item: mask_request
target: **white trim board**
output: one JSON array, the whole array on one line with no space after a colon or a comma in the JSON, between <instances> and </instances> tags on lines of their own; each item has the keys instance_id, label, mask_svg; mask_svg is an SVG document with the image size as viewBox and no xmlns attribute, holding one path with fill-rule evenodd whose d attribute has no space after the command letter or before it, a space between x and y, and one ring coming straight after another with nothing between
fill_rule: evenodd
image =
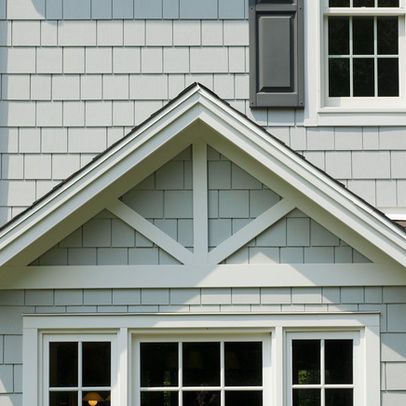
<instances>
[{"instance_id":1,"label":"white trim board","mask_svg":"<svg viewBox=\"0 0 406 406\"><path fill-rule=\"evenodd\" d=\"M207 265L201 266L197 265L187 266L180 265L112 266L69 266L17 267L5 268L0 275L0 286L4 289L72 289L84 288L88 289L97 288L172 288L255 287L303 287L326 286L401 286L406 285L406 274L401 266L373 264L282 264L268 265L221 265L213 266Z\"/></svg>"},{"instance_id":2,"label":"white trim board","mask_svg":"<svg viewBox=\"0 0 406 406\"><path fill-rule=\"evenodd\" d=\"M202 86L194 84L170 104L117 144L43 200L5 227L0 234L0 265L25 265L39 256L57 240L64 236L76 226L105 207L134 185L156 169L157 161L161 164L193 143L196 150L194 154L203 156L198 147L202 134L216 133L217 144L227 144L244 154L254 165L253 171L259 169L288 185L291 190L281 194L284 198L295 198L300 208L300 203L311 202L313 214L305 211L317 221L318 210L335 221L330 221L332 226L340 224L353 231L354 239L366 242L372 255L381 263L386 263L389 268L397 262L404 269L406 265L406 234L362 200L349 192L332 179L250 121ZM205 223L206 219L200 218L199 224ZM205 168L194 168L202 173ZM206 253L201 250L202 259ZM202 241L207 237L202 234Z\"/></svg>"}]
</instances>

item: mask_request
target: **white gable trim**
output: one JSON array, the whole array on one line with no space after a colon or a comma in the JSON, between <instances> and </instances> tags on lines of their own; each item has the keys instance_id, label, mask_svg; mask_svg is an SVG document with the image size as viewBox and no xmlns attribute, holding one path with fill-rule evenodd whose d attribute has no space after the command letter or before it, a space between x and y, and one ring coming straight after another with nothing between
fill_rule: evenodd
<instances>
[{"instance_id":1,"label":"white gable trim","mask_svg":"<svg viewBox=\"0 0 406 406\"><path fill-rule=\"evenodd\" d=\"M109 187L123 180L128 173L144 163L149 156L164 146L168 154L183 149L201 135L197 132L190 132L187 138L178 135L191 124L200 120L220 133L223 137L291 185L333 216L369 241L381 252L386 254L401 265L406 266L406 238L404 233L363 201L341 187L333 180L300 157L208 91L196 84L187 90L173 102L120 142L46 198L7 226L0 234L0 266L9 263L64 220L94 200L93 207L97 207L97 197L103 195Z\"/></svg>"},{"instance_id":2,"label":"white gable trim","mask_svg":"<svg viewBox=\"0 0 406 406\"><path fill-rule=\"evenodd\" d=\"M237 288L256 287L299 287L360 286L406 286L406 273L403 268L396 265L367 264L248 264L239 265L229 264L212 266L202 265L185 266L181 265L159 265L89 266L51 266L5 267L0 274L0 285L2 289L71 289L84 288L88 289L117 288L198 288L233 287Z\"/></svg>"}]
</instances>

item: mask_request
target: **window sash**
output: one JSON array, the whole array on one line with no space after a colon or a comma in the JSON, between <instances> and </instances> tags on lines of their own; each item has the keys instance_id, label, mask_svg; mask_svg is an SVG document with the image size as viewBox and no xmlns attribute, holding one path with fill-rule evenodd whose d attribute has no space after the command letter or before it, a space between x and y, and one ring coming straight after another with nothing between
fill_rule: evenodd
<instances>
[{"instance_id":1,"label":"window sash","mask_svg":"<svg viewBox=\"0 0 406 406\"><path fill-rule=\"evenodd\" d=\"M42 380L43 384L42 389L42 397L43 401L41 404L48 406L50 405L50 393L65 392L78 392L78 406L82 405L82 393L94 391L99 392L104 392L109 391L113 400L113 384L115 375L117 370L116 363L115 336L95 333L89 334L62 334L45 334L43 338L42 355ZM82 342L109 342L111 346L111 363L110 378L111 386L84 386L82 383L82 371ZM72 342L78 344L78 385L73 387L52 387L50 384L50 342Z\"/></svg>"},{"instance_id":2,"label":"window sash","mask_svg":"<svg viewBox=\"0 0 406 406\"><path fill-rule=\"evenodd\" d=\"M134 386L132 390L133 405L141 405L141 392L178 392L179 406L182 406L183 402L182 396L183 392L199 391L215 391L220 392L220 405L225 406L225 393L233 391L261 391L263 398L263 405L270 404L271 400L272 386L271 361L271 334L240 333L228 334L217 334L210 332L197 335L193 334L181 335L144 335L133 334L132 347L133 356L132 365L134 373L132 373ZM140 360L140 351L141 343L149 343L169 342L178 342L178 385L165 387L141 387ZM182 380L182 343L188 343L191 342L220 342L220 385L216 386L184 386ZM262 342L262 379L263 385L259 386L227 386L225 383L225 359L224 344L228 342Z\"/></svg>"},{"instance_id":3,"label":"window sash","mask_svg":"<svg viewBox=\"0 0 406 406\"><path fill-rule=\"evenodd\" d=\"M286 394L288 406L293 406L293 389L316 389L320 390L321 396L321 406L325 406L325 399L324 394L326 389L353 389L353 406L362 405L362 371L363 357L361 349L361 332L344 331L324 332L323 331L307 332L302 331L300 332L288 332L286 338L286 375L287 383ZM325 353L324 344L325 340L333 340L340 340L351 339L353 342L353 384L329 384L325 383ZM320 384L293 384L293 340L320 340Z\"/></svg>"},{"instance_id":4,"label":"window sash","mask_svg":"<svg viewBox=\"0 0 406 406\"><path fill-rule=\"evenodd\" d=\"M399 7L388 8L378 7L360 8L362 7L329 7L329 0L323 0L322 5L321 21L322 45L321 50L322 54L321 61L321 107L326 113L331 108L343 108L343 111L365 112L366 113L378 109L398 109L404 107L406 96L405 88L406 84L405 74L406 70L405 64L406 54L404 38L406 34L405 30L406 10L406 0L400 0ZM363 16L370 16L374 17L387 16L398 16L398 30L399 46L397 55L377 55L376 24L376 17L374 20L374 54L370 56L368 55L352 55L352 46L350 43L350 52L348 56L344 55L335 56L328 53L328 18L335 16L346 16L350 17ZM364 59L362 58L374 58L374 96L353 96L353 84L352 60L356 58ZM336 58L349 58L350 78L350 96L340 97L329 97L329 59ZM398 84L399 96L378 96L378 59L391 58L398 58L399 83ZM349 34L352 35L352 29Z\"/></svg>"}]
</instances>

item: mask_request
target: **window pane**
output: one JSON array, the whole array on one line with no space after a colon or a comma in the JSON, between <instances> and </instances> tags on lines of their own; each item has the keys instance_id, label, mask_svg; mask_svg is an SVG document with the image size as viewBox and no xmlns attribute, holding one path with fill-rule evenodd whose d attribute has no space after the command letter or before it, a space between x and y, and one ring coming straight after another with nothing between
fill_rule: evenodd
<instances>
[{"instance_id":1,"label":"window pane","mask_svg":"<svg viewBox=\"0 0 406 406\"><path fill-rule=\"evenodd\" d=\"M316 389L294 389L293 392L293 406L320 406L320 390Z\"/></svg>"},{"instance_id":2,"label":"window pane","mask_svg":"<svg viewBox=\"0 0 406 406\"><path fill-rule=\"evenodd\" d=\"M76 392L50 392L50 406L77 406L78 402L78 393Z\"/></svg>"},{"instance_id":3,"label":"window pane","mask_svg":"<svg viewBox=\"0 0 406 406\"><path fill-rule=\"evenodd\" d=\"M102 391L98 392L92 391L84 391L82 394L82 406L89 406L89 401L93 400L97 400L97 406L110 406L111 402L110 392L108 391Z\"/></svg>"},{"instance_id":4,"label":"window pane","mask_svg":"<svg viewBox=\"0 0 406 406\"><path fill-rule=\"evenodd\" d=\"M263 398L262 391L234 391L230 392L226 391L225 394L225 406L263 406Z\"/></svg>"},{"instance_id":5,"label":"window pane","mask_svg":"<svg viewBox=\"0 0 406 406\"><path fill-rule=\"evenodd\" d=\"M220 385L220 343L216 342L194 343L183 343L183 382L185 386L216 386Z\"/></svg>"},{"instance_id":6,"label":"window pane","mask_svg":"<svg viewBox=\"0 0 406 406\"><path fill-rule=\"evenodd\" d=\"M384 97L395 97L399 96L399 64L397 58L386 58L384 59L378 58L378 95Z\"/></svg>"},{"instance_id":7,"label":"window pane","mask_svg":"<svg viewBox=\"0 0 406 406\"><path fill-rule=\"evenodd\" d=\"M353 54L356 55L374 54L374 21L373 17L353 17Z\"/></svg>"},{"instance_id":8,"label":"window pane","mask_svg":"<svg viewBox=\"0 0 406 406\"><path fill-rule=\"evenodd\" d=\"M329 55L349 55L349 17L329 17L328 22L328 35L329 51Z\"/></svg>"},{"instance_id":9,"label":"window pane","mask_svg":"<svg viewBox=\"0 0 406 406\"><path fill-rule=\"evenodd\" d=\"M111 382L111 346L110 342L84 342L82 345L82 357L83 369L82 386L110 386Z\"/></svg>"},{"instance_id":10,"label":"window pane","mask_svg":"<svg viewBox=\"0 0 406 406\"><path fill-rule=\"evenodd\" d=\"M353 340L325 340L325 380L326 384L353 384Z\"/></svg>"},{"instance_id":11,"label":"window pane","mask_svg":"<svg viewBox=\"0 0 406 406\"><path fill-rule=\"evenodd\" d=\"M328 406L353 406L353 390L351 389L326 389L325 394L325 405Z\"/></svg>"},{"instance_id":12,"label":"window pane","mask_svg":"<svg viewBox=\"0 0 406 406\"><path fill-rule=\"evenodd\" d=\"M398 54L398 17L377 17L377 36L378 54Z\"/></svg>"},{"instance_id":13,"label":"window pane","mask_svg":"<svg viewBox=\"0 0 406 406\"><path fill-rule=\"evenodd\" d=\"M378 0L378 7L399 7L399 0Z\"/></svg>"},{"instance_id":14,"label":"window pane","mask_svg":"<svg viewBox=\"0 0 406 406\"><path fill-rule=\"evenodd\" d=\"M183 406L220 406L220 392L208 391L193 391L189 392L183 392Z\"/></svg>"},{"instance_id":15,"label":"window pane","mask_svg":"<svg viewBox=\"0 0 406 406\"><path fill-rule=\"evenodd\" d=\"M141 387L149 387L178 386L178 343L141 343Z\"/></svg>"},{"instance_id":16,"label":"window pane","mask_svg":"<svg viewBox=\"0 0 406 406\"><path fill-rule=\"evenodd\" d=\"M320 383L320 340L295 340L292 342L293 368L293 384L316 384Z\"/></svg>"},{"instance_id":17,"label":"window pane","mask_svg":"<svg viewBox=\"0 0 406 406\"><path fill-rule=\"evenodd\" d=\"M141 392L141 406L178 406L178 391L174 392Z\"/></svg>"},{"instance_id":18,"label":"window pane","mask_svg":"<svg viewBox=\"0 0 406 406\"><path fill-rule=\"evenodd\" d=\"M330 0L329 3L329 7L349 7L350 5L350 0Z\"/></svg>"},{"instance_id":19,"label":"window pane","mask_svg":"<svg viewBox=\"0 0 406 406\"><path fill-rule=\"evenodd\" d=\"M74 387L78 386L78 343L74 342L52 342L50 345L50 387Z\"/></svg>"},{"instance_id":20,"label":"window pane","mask_svg":"<svg viewBox=\"0 0 406 406\"><path fill-rule=\"evenodd\" d=\"M364 59L355 58L353 61L353 95L360 97L374 96L374 59L370 58L362 58Z\"/></svg>"},{"instance_id":21,"label":"window pane","mask_svg":"<svg viewBox=\"0 0 406 406\"><path fill-rule=\"evenodd\" d=\"M350 96L350 80L349 63L349 59L345 58L330 58L329 61L329 97L341 97Z\"/></svg>"},{"instance_id":22,"label":"window pane","mask_svg":"<svg viewBox=\"0 0 406 406\"><path fill-rule=\"evenodd\" d=\"M225 344L225 382L226 386L262 386L262 342L229 342Z\"/></svg>"},{"instance_id":23,"label":"window pane","mask_svg":"<svg viewBox=\"0 0 406 406\"><path fill-rule=\"evenodd\" d=\"M353 6L356 7L374 7L374 0L353 0Z\"/></svg>"}]
</instances>

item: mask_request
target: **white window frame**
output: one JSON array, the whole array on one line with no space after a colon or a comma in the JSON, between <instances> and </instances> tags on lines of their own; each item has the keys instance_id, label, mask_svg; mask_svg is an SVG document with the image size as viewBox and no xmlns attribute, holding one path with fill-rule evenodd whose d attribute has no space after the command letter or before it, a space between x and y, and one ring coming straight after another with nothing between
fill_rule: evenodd
<instances>
[{"instance_id":1,"label":"white window frame","mask_svg":"<svg viewBox=\"0 0 406 406\"><path fill-rule=\"evenodd\" d=\"M393 126L406 125L406 60L406 30L405 26L406 12L406 0L399 0L399 8L328 8L328 0L306 2L305 10L305 51L306 99L303 125L310 126L366 126ZM364 97L332 98L328 97L328 43L327 18L332 15L399 16L399 97Z\"/></svg>"},{"instance_id":2,"label":"white window frame","mask_svg":"<svg viewBox=\"0 0 406 406\"><path fill-rule=\"evenodd\" d=\"M77 343L90 342L110 342L111 346L111 387L84 387L81 383L82 362L81 361L81 344L78 348L78 387L58 388L56 391L72 392L77 391L110 391L112 399L111 405L115 406L119 404L113 400L116 398L116 393L114 393L113 386L114 379L117 375L117 368L116 339L115 335L108 335L100 333L96 333L84 334L80 332L76 334L52 333L44 333L42 336L42 344L40 362L40 369L42 372L42 389L39 393L40 405L49 406L49 401L50 385L49 380L50 376L49 363L50 365L49 348L51 342L73 342Z\"/></svg>"},{"instance_id":3,"label":"white window frame","mask_svg":"<svg viewBox=\"0 0 406 406\"><path fill-rule=\"evenodd\" d=\"M134 380L134 337L144 337L159 334L166 336L172 335L176 341L179 336L198 334L201 340L210 336L244 337L266 335L271 339L269 371L265 372L270 377L271 395L269 405L273 406L280 405L287 406L287 379L286 372L289 368L287 362L287 338L291 332L305 332L316 336L321 332L358 332L360 339L360 351L363 353L359 379L363 402L356 406L380 406L380 362L379 313L280 313L272 314L260 313L200 314L136 314L110 315L102 314L80 315L27 315L23 317L23 406L43 406L41 395L43 388L43 353L44 337L51 335L80 337L87 335L105 337L109 335L112 339L112 364L116 366L112 384L112 406L135 406L131 384Z\"/></svg>"},{"instance_id":4,"label":"white window frame","mask_svg":"<svg viewBox=\"0 0 406 406\"><path fill-rule=\"evenodd\" d=\"M272 382L271 365L271 333L258 334L254 332L244 331L240 332L228 333L221 332L217 334L215 329L209 333L203 331L198 333L192 331L188 334L184 334L180 335L175 333L167 334L158 333L145 335L139 334L136 331L132 336L132 365L134 369L132 375L136 384L131 388L133 405L139 405L141 392L140 373L140 344L147 342L175 342L179 344L179 354L181 353L181 348L180 343L191 342L220 342L220 356L221 360L220 371L221 382L219 387L213 387L205 386L190 388L192 387L184 387L188 390L208 390L221 391L221 404L224 405L225 390L226 386L224 380L224 342L249 342L251 341L262 342L262 354L263 386L249 386L244 390L261 390L263 394L264 405L270 405L272 401L271 396L272 392L270 385L266 385L265 382ZM179 406L182 406L182 400L181 393L185 390L182 385L181 368L182 356L179 355L179 369L179 385L170 389L166 387L161 389L176 391L180 393L179 400ZM226 387L229 389L237 389L233 387ZM242 387L237 387L241 390Z\"/></svg>"},{"instance_id":5,"label":"white window frame","mask_svg":"<svg viewBox=\"0 0 406 406\"><path fill-rule=\"evenodd\" d=\"M304 331L299 332L288 332L286 337L287 341L287 348L286 352L287 362L286 375L287 383L286 387L287 391L286 395L287 401L287 406L293 406L292 393L293 393L292 372L292 340L304 340L349 339L353 340L353 383L352 387L354 391L353 404L356 405L360 405L364 404L363 393L362 389L363 385L362 378L363 373L362 366L364 362L360 342L360 331L330 331L320 332L316 331L312 332ZM321 357L321 362L322 366L321 370L321 381L319 385L299 385L305 387L313 387L317 390L316 386L324 387L323 370L324 366L323 357ZM322 397L322 406L324 405Z\"/></svg>"}]
</instances>

